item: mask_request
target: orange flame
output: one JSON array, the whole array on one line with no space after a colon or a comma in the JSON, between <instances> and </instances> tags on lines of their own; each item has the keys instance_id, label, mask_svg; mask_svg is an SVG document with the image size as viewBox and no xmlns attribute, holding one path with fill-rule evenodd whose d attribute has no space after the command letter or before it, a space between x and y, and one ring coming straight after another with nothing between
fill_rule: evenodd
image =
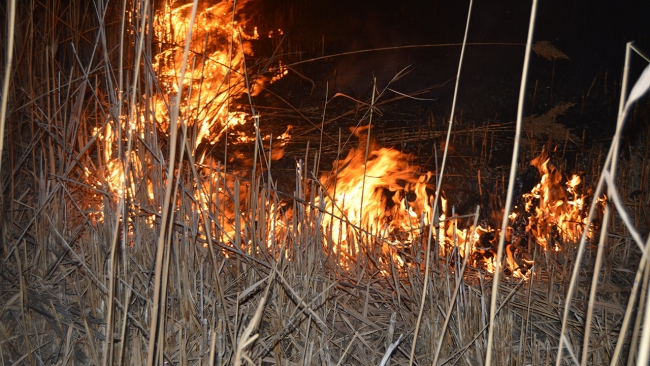
<instances>
[{"instance_id":1,"label":"orange flame","mask_svg":"<svg viewBox=\"0 0 650 366\"><path fill-rule=\"evenodd\" d=\"M374 247L380 246L384 262L389 263L387 258L392 256L392 262L403 266L408 264L398 253L401 248L411 246L427 232L432 215L433 187L429 184L431 173L418 174L419 168L410 164L410 156L393 149L371 147L366 158L365 147L350 150L347 157L335 165L335 174L321 176L321 182L327 189L327 193L319 202L325 213L322 224L325 235L333 243L332 254L341 256L340 263L346 269L361 251L375 252ZM545 250L552 238L568 243L577 241L585 228L586 214L583 209L584 197L577 192L581 180L576 174L563 186L561 173L550 164L547 156L544 152L531 163L539 168L542 177L540 183L529 193L524 195L529 216L526 230ZM492 272L495 267L496 246L500 232L489 227L459 228L457 217L447 218L446 201L442 200L442 209L438 219L441 225L434 238L442 255L458 255L464 258L473 258L471 263ZM531 254L520 245L522 237L513 243L512 229L508 229L504 260L511 274L521 278L532 264ZM510 222L514 222L522 212L514 212L509 215ZM560 249L556 244L552 250Z\"/></svg>"},{"instance_id":2,"label":"orange flame","mask_svg":"<svg viewBox=\"0 0 650 366\"><path fill-rule=\"evenodd\" d=\"M384 254L390 255L390 246L406 245L422 235L425 224L431 221L432 210L427 190L431 176L430 172L420 175L416 174L417 168L411 165L409 156L393 149L382 148L378 149L373 146L365 159L365 148L352 149L346 158L335 165L336 174L321 176L321 181L327 189L327 195L319 203L326 213L323 217L322 226L334 244L332 249L334 254L340 254L347 258L354 258L362 249L362 245L380 245ZM397 256L398 263L403 261Z\"/></svg>"},{"instance_id":3,"label":"orange flame","mask_svg":"<svg viewBox=\"0 0 650 366\"><path fill-rule=\"evenodd\" d=\"M411 156L394 149L377 147L373 144L350 150L346 158L335 164L334 174L321 176L321 182L326 191L315 202L322 212L320 224L327 241L331 242L331 255L340 256L340 265L347 269L362 251L375 256L386 266L395 263L400 267L411 265L401 250L414 246L429 233L432 218L436 214L436 249L444 255L458 255L490 271L494 269L494 245L501 233L489 227L459 227L458 216L448 217L447 202L441 198L440 212L433 213L432 172L423 172L411 162ZM288 73L289 69L280 63L274 76L246 83L245 57L253 53L250 41L259 38L257 28L247 35L245 20L233 21L233 2L223 1L212 6L202 5L194 22L187 70L184 79L180 80L180 72L191 4L173 8L168 1L156 15L155 35L164 48L155 58L153 64L163 93L154 95L155 119L162 131L167 132L169 127L169 103L182 88L181 116L194 131L193 148L202 142L217 143L228 128L249 123L251 116L231 106L233 99L248 93L255 94L261 91L263 83L276 81ZM526 230L546 250L558 250L557 241L576 242L585 228L584 196L579 194L580 177L575 176L563 185L563 174L549 163L548 155L544 152L532 161L542 176L540 183L529 193L524 195L529 216ZM245 201L247 187L231 176L227 176L218 162L205 155L198 162L202 167L196 195L197 207L217 215L213 236L222 242L230 242L242 250L245 246L240 212L252 206ZM123 197L128 194L132 197L137 188L132 181L124 193L124 162L117 157L118 136L109 123L104 130L96 132L104 142L105 181L109 190ZM268 214L264 221L259 212L249 214L267 228L265 240L271 253L279 255L273 247L273 235L287 229L286 213L283 220L279 202L260 201L254 204L265 209ZM506 262L513 275L521 276L525 271L520 268L531 264L529 256L517 243L510 243L506 249ZM289 126L285 133L272 139L270 135L261 138L266 145L273 144L272 159L280 159L293 127ZM142 172L148 163L141 152L135 151L128 157L135 176L144 176ZM255 138L238 130L230 143L251 143ZM123 120L119 128L130 133L144 130L143 116L137 125L126 127ZM152 181L146 181L146 199L154 200ZM512 223L522 213L513 212L509 217ZM416 252L416 263L421 254Z\"/></svg>"},{"instance_id":4,"label":"orange flame","mask_svg":"<svg viewBox=\"0 0 650 366\"><path fill-rule=\"evenodd\" d=\"M581 182L580 176L575 175L562 186L563 179L562 174L555 166L551 165L547 152L543 150L541 154L530 162L537 168L541 176L540 183L535 186L530 193L524 194L523 198L526 203L526 211L531 214L526 228L545 249L559 250L558 244L555 239L559 238L563 242L574 242L578 241L586 225L586 215L584 208L584 196L578 193L577 189Z\"/></svg>"},{"instance_id":5,"label":"orange flame","mask_svg":"<svg viewBox=\"0 0 650 366\"><path fill-rule=\"evenodd\" d=\"M202 1L193 25L187 64L187 70L183 80L180 80L180 69L184 55L183 49L190 21L191 4L182 5L174 8L168 1L156 15L155 33L158 40L165 48L156 56L153 64L163 93L155 97L155 118L165 132L169 128L169 104L175 94L183 87L183 96L181 104L181 116L196 129L195 147L204 140L214 144L222 137L227 128L247 123L250 119L245 113L232 110L232 100L249 92L253 97L262 90L263 83L271 79L267 77L259 77L246 83L246 73L245 56L254 54L250 41L260 39L256 27L250 33L246 33L247 23L245 19L233 20L241 16L241 10L248 1L238 2L236 10L232 1L222 1L208 7ZM284 74L287 68L280 68L280 73Z\"/></svg>"}]
</instances>

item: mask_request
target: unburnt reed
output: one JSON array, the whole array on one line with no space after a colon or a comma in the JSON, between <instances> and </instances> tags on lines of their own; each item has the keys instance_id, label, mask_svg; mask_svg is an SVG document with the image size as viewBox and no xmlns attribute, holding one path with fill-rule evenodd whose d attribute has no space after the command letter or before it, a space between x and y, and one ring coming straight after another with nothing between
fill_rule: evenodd
<instances>
[{"instance_id":1,"label":"unburnt reed","mask_svg":"<svg viewBox=\"0 0 650 366\"><path fill-rule=\"evenodd\" d=\"M414 263L401 267L394 261L381 268L378 236L364 231L357 238L361 249L344 264L331 248L336 244L322 221L325 212L319 204L327 192L317 178L322 150L308 150L296 167L293 192L279 192L268 151L255 124L253 166L234 166L227 151L198 156L178 100L169 99L169 122L180 126L163 132L151 118L160 83L151 63L157 53L152 31L157 3L124 1L118 8L102 1L17 3L17 17L14 52L6 70L14 73L5 96L6 146L2 156L2 234L0 272L0 364L159 364L372 365L431 364L484 364L489 351L492 364L604 364L621 360L633 363L636 356L645 354L650 326L632 310L648 308L647 251L640 251L635 228L619 206L635 205L633 220L640 221L649 202L613 197L602 220L598 243L565 244L561 252L533 251L535 264L523 278L505 277L495 282L492 273L470 266L466 257L441 256L437 249L426 249L437 228L431 228L407 250ZM615 165L616 152L603 159L605 180L619 176L633 182L648 182L648 169L636 174L639 162ZM498 127L485 127L483 144ZM186 48L180 60L192 70ZM118 166L122 173L117 181L110 175ZM647 149L638 158L647 161ZM366 111L378 106L374 99Z\"/></svg>"}]
</instances>

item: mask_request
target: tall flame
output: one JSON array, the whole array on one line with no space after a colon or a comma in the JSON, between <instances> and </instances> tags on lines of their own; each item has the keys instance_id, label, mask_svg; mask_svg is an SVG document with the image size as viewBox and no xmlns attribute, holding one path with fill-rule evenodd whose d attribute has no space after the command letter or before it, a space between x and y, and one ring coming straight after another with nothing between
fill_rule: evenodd
<instances>
[{"instance_id":1,"label":"tall flame","mask_svg":"<svg viewBox=\"0 0 650 366\"><path fill-rule=\"evenodd\" d=\"M167 1L156 16L155 31L157 39L163 46L162 51L156 55L153 66L158 76L162 93L157 95L155 101L156 119L165 132L169 126L169 103L182 86L183 94L181 105L181 116L196 130L195 147L204 140L214 144L222 137L227 127L247 123L247 115L233 109L231 105L232 100L250 91L253 96L261 90L258 83L251 79L247 89L245 55L252 54L251 40L260 38L255 27L247 33L245 20L235 21L247 1L239 1L235 10L233 1L222 1L209 7L202 1L192 28L192 40L185 40L190 22L191 4L174 7ZM191 42L187 63L188 67L183 80L180 80L180 67L184 56L183 47L187 41Z\"/></svg>"}]
</instances>

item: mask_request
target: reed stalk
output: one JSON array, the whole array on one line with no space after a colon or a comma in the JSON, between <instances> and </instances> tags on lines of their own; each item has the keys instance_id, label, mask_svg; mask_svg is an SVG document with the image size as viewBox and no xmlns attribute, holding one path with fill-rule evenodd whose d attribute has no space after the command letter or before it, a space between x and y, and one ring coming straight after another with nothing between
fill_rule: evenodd
<instances>
[{"instance_id":1,"label":"reed stalk","mask_svg":"<svg viewBox=\"0 0 650 366\"><path fill-rule=\"evenodd\" d=\"M505 240L505 235L508 223L508 217L511 211L514 195L514 187L517 167L522 125L525 94L529 63L537 6L537 0L533 0L532 3L528 34L524 59L524 64L522 74L518 105L516 129L515 133L513 151L505 203L501 228L501 233L499 240L495 265L490 308L490 326L488 334L488 343L485 364L492 365L492 352L496 310L496 304L498 296L499 285Z\"/></svg>"}]
</instances>

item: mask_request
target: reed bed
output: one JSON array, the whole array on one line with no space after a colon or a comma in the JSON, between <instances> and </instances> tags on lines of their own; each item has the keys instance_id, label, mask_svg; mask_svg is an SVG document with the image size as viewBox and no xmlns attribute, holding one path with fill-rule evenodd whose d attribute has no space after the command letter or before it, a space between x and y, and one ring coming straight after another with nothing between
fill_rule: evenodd
<instances>
[{"instance_id":1,"label":"reed bed","mask_svg":"<svg viewBox=\"0 0 650 366\"><path fill-rule=\"evenodd\" d=\"M566 243L560 253L531 249L536 262L523 279L504 275L495 283L493 275L458 256L441 256L437 249L426 250L436 225L398 254L410 264L402 267L375 248L384 239L356 228L360 252L333 251L336 242L330 227L322 225L324 188L317 177L329 168L320 159L345 155L339 144L313 143L329 124L359 113L367 115L383 102L371 103L328 117L325 111L289 109L272 112L284 117L322 115L322 121L296 134L291 144L305 146L290 179L293 189L280 191L271 156L273 147L263 141L259 119L253 117L252 163L230 158L237 151L227 140L201 157L194 147L196 132L179 109L180 101L169 98L170 129L164 132L152 119L154 98L162 89L152 62L160 48L151 35L156 2L54 2L12 2L16 12L13 62L6 63L8 90L4 95L5 146L1 158L2 219L0 255L0 364L15 365L146 365L400 365L405 364L484 365L488 351L493 365L633 364L643 352L650 328L644 322L649 304L647 256L637 238L647 234L649 197L643 188L649 185L650 128L630 159L606 166L605 175L619 183L621 203L609 202L598 233L587 244ZM477 141L477 153L491 152L495 135L512 134L515 123L489 124L456 129L456 138ZM385 145L445 138L446 132L430 128L431 122L418 131L386 130L375 139ZM583 149L580 154L591 157L588 172L595 186L605 159L602 148ZM240 82L245 84L265 71L262 60L249 65ZM486 155L476 162L487 179L502 180L504 172L490 171ZM477 210L455 219L459 225L469 225L479 214ZM115 181L109 174L117 163L124 179ZM109 127L118 137L110 144L105 137ZM530 134L530 155L536 148L536 137ZM197 68L184 52L186 69Z\"/></svg>"}]
</instances>

